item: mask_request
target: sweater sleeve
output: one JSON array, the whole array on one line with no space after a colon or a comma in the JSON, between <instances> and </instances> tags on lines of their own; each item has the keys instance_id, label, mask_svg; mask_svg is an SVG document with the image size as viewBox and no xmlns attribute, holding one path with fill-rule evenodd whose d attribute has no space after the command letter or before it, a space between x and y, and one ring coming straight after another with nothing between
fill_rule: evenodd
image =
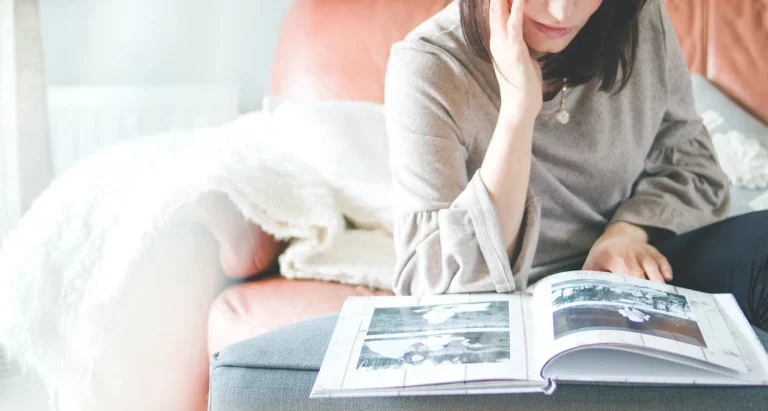
<instances>
[{"instance_id":1,"label":"sweater sleeve","mask_svg":"<svg viewBox=\"0 0 768 411\"><path fill-rule=\"evenodd\" d=\"M624 221L643 226L666 229L678 234L718 221L726 217L728 213L730 196L728 179L719 164L709 135L694 107L690 75L680 46L668 15L662 3L658 1L657 5L665 40L667 76L667 106L654 143L645 160L645 171L635 184L633 195L616 210L612 221Z\"/></svg>"},{"instance_id":2,"label":"sweater sleeve","mask_svg":"<svg viewBox=\"0 0 768 411\"><path fill-rule=\"evenodd\" d=\"M540 206L529 191L522 227L514 254L510 259L502 239L498 215L479 173L468 175L467 167L468 149L458 125L468 114L465 78L457 64L435 47L424 45L417 47L400 43L393 47L387 72L385 100L394 190L395 217L394 234L396 261L393 289L398 294L433 294L486 291L507 292L525 288L538 236Z\"/></svg>"}]
</instances>

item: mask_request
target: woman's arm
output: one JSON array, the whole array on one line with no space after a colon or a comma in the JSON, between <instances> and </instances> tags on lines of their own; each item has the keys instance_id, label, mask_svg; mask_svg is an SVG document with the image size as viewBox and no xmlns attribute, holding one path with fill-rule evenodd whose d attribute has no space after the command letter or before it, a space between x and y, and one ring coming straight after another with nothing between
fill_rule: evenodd
<instances>
[{"instance_id":1,"label":"woman's arm","mask_svg":"<svg viewBox=\"0 0 768 411\"><path fill-rule=\"evenodd\" d=\"M501 233L508 255L513 256L515 251L525 208L526 195L529 183L532 146L533 121L524 121L510 120L510 116L500 114L496 128L480 170L481 175L489 196L498 211L501 229Z\"/></svg>"},{"instance_id":2,"label":"woman's arm","mask_svg":"<svg viewBox=\"0 0 768 411\"><path fill-rule=\"evenodd\" d=\"M662 229L677 234L715 222L726 217L729 209L730 189L727 177L719 165L710 136L695 108L689 71L670 20L661 2L657 3L666 52L666 86L667 106L653 145L646 158L644 174L637 180L632 196L616 210L613 221L624 221L640 226Z\"/></svg>"},{"instance_id":3,"label":"woman's arm","mask_svg":"<svg viewBox=\"0 0 768 411\"><path fill-rule=\"evenodd\" d=\"M502 239L500 217L479 171L470 176L467 171L468 150L459 127L470 119L464 73L436 48L428 44L410 43L396 45L391 53L387 76L385 97L394 198L394 242L396 257L393 290L398 294L434 294L487 291L508 292L524 288L527 282L526 275L532 260L538 235L539 212L538 203L530 196L524 198L525 208L519 245L512 255L508 254L506 241Z\"/></svg>"},{"instance_id":4,"label":"woman's arm","mask_svg":"<svg viewBox=\"0 0 768 411\"><path fill-rule=\"evenodd\" d=\"M656 5L666 50L666 86L667 106L652 148L646 158L644 174L637 180L631 197L618 207L606 231L592 248L584 268L611 271L659 281L670 280L673 274L668 262L657 250L648 244L649 238L679 234L724 219L728 214L730 189L727 177L720 167L709 134L695 109L689 71L668 15L661 2Z\"/></svg>"},{"instance_id":5,"label":"woman's arm","mask_svg":"<svg viewBox=\"0 0 768 411\"><path fill-rule=\"evenodd\" d=\"M532 104L519 103L533 93L541 106L541 84L529 55L525 61L517 54L508 55L499 53L497 60L505 62L505 76L516 83L501 82L503 108L493 137L480 170L471 177L467 172L468 148L472 143L463 139L472 132L462 133L461 126L474 123L471 103L467 96L468 82L473 78L448 53L427 41L408 40L393 47L388 67L385 96L395 199L395 236L396 266L393 287L397 294L430 294L483 291L507 292L525 288L538 237L540 206L528 190L533 120L538 110L535 100ZM519 72L533 75L533 80L520 81ZM528 66L508 67L510 61L522 61ZM496 11L502 2L494 0ZM521 87L528 90L528 94L519 92Z\"/></svg>"},{"instance_id":6,"label":"woman's arm","mask_svg":"<svg viewBox=\"0 0 768 411\"><path fill-rule=\"evenodd\" d=\"M532 261L538 236L540 206L531 195L523 194L522 222L516 249L509 255L507 241L502 238L499 214L479 171L472 175L468 174L467 165L471 143L464 140L460 124L473 124L466 92L469 75L443 51L425 42L409 41L395 46L392 51L388 68L385 95L391 166L394 194L394 241L396 260L393 288L397 294L433 294L486 291L507 292L525 288L527 271Z\"/></svg>"},{"instance_id":7,"label":"woman's arm","mask_svg":"<svg viewBox=\"0 0 768 411\"><path fill-rule=\"evenodd\" d=\"M490 47L500 88L501 106L499 118L480 171L491 199L498 211L502 236L508 253L513 256L522 221L529 182L532 151L532 138L535 119L542 106L542 74L538 63L533 59L523 38L523 11L527 1L519 0L512 2L491 0L489 13L490 25Z\"/></svg>"}]
</instances>

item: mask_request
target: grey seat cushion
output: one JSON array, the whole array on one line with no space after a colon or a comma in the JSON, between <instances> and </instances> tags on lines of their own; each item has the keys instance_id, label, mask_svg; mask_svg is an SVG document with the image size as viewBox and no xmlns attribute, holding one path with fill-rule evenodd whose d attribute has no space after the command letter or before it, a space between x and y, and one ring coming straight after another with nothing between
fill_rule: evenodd
<instances>
[{"instance_id":1,"label":"grey seat cushion","mask_svg":"<svg viewBox=\"0 0 768 411\"><path fill-rule=\"evenodd\" d=\"M713 133L726 133L730 131L737 131L748 137L754 138L760 142L764 147L768 147L768 127L739 106L706 79L698 75L692 75L692 88L697 112L702 114L708 111L716 112L724 118L722 124L709 130ZM730 215L733 216L755 211L749 203L768 192L768 190L754 190L732 187L731 211Z\"/></svg>"},{"instance_id":2,"label":"grey seat cushion","mask_svg":"<svg viewBox=\"0 0 768 411\"><path fill-rule=\"evenodd\" d=\"M292 325L231 346L213 356L211 369L209 411L270 410L432 410L564 410L572 411L631 410L751 410L764 409L768 403L768 388L668 387L652 387L561 384L552 396L542 394L423 397L347 398L343 399L309 399L309 395L336 322L335 315ZM768 348L768 334L757 330L763 344Z\"/></svg>"}]
</instances>

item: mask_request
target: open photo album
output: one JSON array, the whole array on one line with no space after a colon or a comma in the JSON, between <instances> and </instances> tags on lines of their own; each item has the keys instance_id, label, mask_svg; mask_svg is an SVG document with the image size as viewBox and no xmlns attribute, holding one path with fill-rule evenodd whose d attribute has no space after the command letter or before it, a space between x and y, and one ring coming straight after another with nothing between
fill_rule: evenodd
<instances>
[{"instance_id":1,"label":"open photo album","mask_svg":"<svg viewBox=\"0 0 768 411\"><path fill-rule=\"evenodd\" d=\"M731 294L709 294L609 273L577 271L551 275L523 293L503 294L468 294L402 297L351 297L344 304L310 397L438 395L538 392L553 393L558 382L576 382L665 385L723 385L741 386L768 385L768 356Z\"/></svg>"}]
</instances>

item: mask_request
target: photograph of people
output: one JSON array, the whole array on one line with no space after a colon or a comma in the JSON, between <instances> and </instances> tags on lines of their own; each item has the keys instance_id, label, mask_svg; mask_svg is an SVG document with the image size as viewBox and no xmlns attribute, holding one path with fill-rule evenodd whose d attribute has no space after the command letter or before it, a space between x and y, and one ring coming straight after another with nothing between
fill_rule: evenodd
<instances>
[{"instance_id":1,"label":"photograph of people","mask_svg":"<svg viewBox=\"0 0 768 411\"><path fill-rule=\"evenodd\" d=\"M509 328L510 321L509 314L509 303L505 301L489 301L487 302L479 302L401 307L384 307L375 309L367 330L367 335L392 334L446 330L481 328Z\"/></svg>"},{"instance_id":2,"label":"photograph of people","mask_svg":"<svg viewBox=\"0 0 768 411\"><path fill-rule=\"evenodd\" d=\"M688 299L683 295L646 286L622 282L614 282L596 279L577 279L555 282L551 287L551 298L554 338L557 339L580 332L591 331L621 331L654 336L706 348L706 342Z\"/></svg>"},{"instance_id":3,"label":"photograph of people","mask_svg":"<svg viewBox=\"0 0 768 411\"><path fill-rule=\"evenodd\" d=\"M459 332L391 337L382 337L365 339L356 369L369 370L395 369L451 365L463 365L489 363L498 363L510 360L509 331L483 331Z\"/></svg>"}]
</instances>

